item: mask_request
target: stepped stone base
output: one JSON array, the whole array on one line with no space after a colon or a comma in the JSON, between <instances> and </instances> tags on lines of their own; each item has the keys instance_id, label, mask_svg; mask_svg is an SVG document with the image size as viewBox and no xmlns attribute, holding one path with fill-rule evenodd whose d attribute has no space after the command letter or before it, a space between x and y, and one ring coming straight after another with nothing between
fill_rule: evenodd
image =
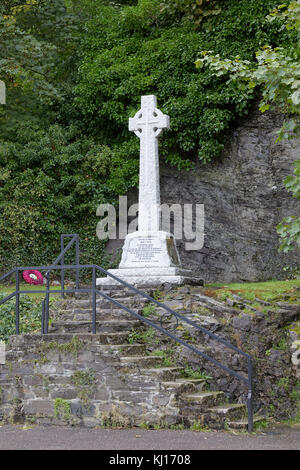
<instances>
[{"instance_id":1,"label":"stepped stone base","mask_svg":"<svg viewBox=\"0 0 300 470\"><path fill-rule=\"evenodd\" d=\"M149 268L145 267L143 268L111 269L108 272L128 283L137 286L145 286L154 287L166 284L182 285L186 284L195 285L203 285L203 279L193 277L190 271L175 267ZM118 280L108 276L105 278L97 278L97 286L108 286L121 285Z\"/></svg>"}]
</instances>

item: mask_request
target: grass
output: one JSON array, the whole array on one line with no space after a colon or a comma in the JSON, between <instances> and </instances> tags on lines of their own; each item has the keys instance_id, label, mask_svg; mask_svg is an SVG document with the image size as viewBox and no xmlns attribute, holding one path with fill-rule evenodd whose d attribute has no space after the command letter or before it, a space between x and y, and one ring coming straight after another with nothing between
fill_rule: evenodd
<instances>
[{"instance_id":1,"label":"grass","mask_svg":"<svg viewBox=\"0 0 300 470\"><path fill-rule=\"evenodd\" d=\"M25 283L21 282L20 285L20 290L27 291L29 291L28 294L31 297L41 297L42 299L42 295L40 294L30 293L33 291L41 291L42 294L44 290L45 292L46 286L44 285L32 285ZM16 288L15 289L15 284L11 284L7 285L0 285L0 294L7 294L7 295L12 293L15 292ZM59 290L61 286L50 286L50 290ZM52 294L55 295L60 295L58 294Z\"/></svg>"},{"instance_id":2,"label":"grass","mask_svg":"<svg viewBox=\"0 0 300 470\"><path fill-rule=\"evenodd\" d=\"M213 283L205 285L205 289L212 295L219 298L233 293L252 301L256 298L267 301L277 300L283 294L291 294L295 293L299 298L300 293L295 291L295 287L300 287L300 279L296 279L294 280L288 280L280 281L274 280L263 282L255 282L233 283L228 284L220 283ZM20 290L33 291L39 291L43 292L45 290L45 286L38 285L36 286L21 282L20 285ZM8 285L0 285L0 293L13 293L15 290L15 284ZM144 307L143 316L148 316L154 313L156 307L150 305ZM50 286L50 290L58 290L61 286ZM30 294L30 291L27 295L34 296L38 296L41 294Z\"/></svg>"},{"instance_id":3,"label":"grass","mask_svg":"<svg viewBox=\"0 0 300 470\"><path fill-rule=\"evenodd\" d=\"M194 370L191 366L186 366L183 372L183 376L186 378L198 380L196 379L201 379L208 380L213 378L207 374L208 373L202 371L199 369Z\"/></svg>"},{"instance_id":4,"label":"grass","mask_svg":"<svg viewBox=\"0 0 300 470\"><path fill-rule=\"evenodd\" d=\"M169 348L165 350L159 349L152 351L150 355L152 356L159 357L162 359L162 363L157 367L172 367L176 366L176 363L173 357L173 350Z\"/></svg>"},{"instance_id":5,"label":"grass","mask_svg":"<svg viewBox=\"0 0 300 470\"><path fill-rule=\"evenodd\" d=\"M300 278L295 280L288 280L280 281L274 280L263 282L253 282L224 284L220 283L206 284L206 290L212 295L220 299L226 297L226 295L235 294L249 300L254 300L258 298L265 301L270 301L281 300L281 296L284 294L290 294L292 298L294 293L296 298L300 296L300 292L295 289L295 287L300 288Z\"/></svg>"}]
</instances>

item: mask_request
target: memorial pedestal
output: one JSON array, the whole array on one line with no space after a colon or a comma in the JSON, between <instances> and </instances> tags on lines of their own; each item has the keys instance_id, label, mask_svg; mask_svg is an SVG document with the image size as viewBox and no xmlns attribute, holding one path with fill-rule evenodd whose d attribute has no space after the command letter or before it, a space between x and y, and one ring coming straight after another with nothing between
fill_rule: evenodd
<instances>
[{"instance_id":1,"label":"memorial pedestal","mask_svg":"<svg viewBox=\"0 0 300 470\"><path fill-rule=\"evenodd\" d=\"M192 277L190 271L180 268L180 261L175 242L174 236L168 232L158 231L160 232L149 233L137 232L130 234L126 237L123 249L122 258L118 269L110 269L108 272L130 284L146 286L155 286L167 283L180 285L189 282L193 283L196 281ZM97 279L97 286L120 285L118 281L108 276L107 278L101 278Z\"/></svg>"}]
</instances>

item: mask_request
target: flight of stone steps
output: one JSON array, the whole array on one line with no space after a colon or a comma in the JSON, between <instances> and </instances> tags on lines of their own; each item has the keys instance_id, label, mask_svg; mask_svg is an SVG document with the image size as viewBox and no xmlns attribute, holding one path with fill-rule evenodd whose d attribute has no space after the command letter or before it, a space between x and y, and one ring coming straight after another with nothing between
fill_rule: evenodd
<instances>
[{"instance_id":1,"label":"flight of stone steps","mask_svg":"<svg viewBox=\"0 0 300 470\"><path fill-rule=\"evenodd\" d=\"M85 426L136 426L161 427L180 426L196 428L247 430L247 412L244 404L228 403L223 392L210 391L205 379L186 378L183 367L178 366L166 367L162 357L151 354L143 343L129 341L131 333L145 330L148 326L132 315L105 299L98 297L96 314L97 334L92 334L92 314L91 301L88 297L74 296L59 300L52 305L50 317L51 323L48 335L28 334L11 337L7 354L7 364L0 367L0 420L27 421L58 424L62 421ZM147 300L126 289L115 288L104 293L141 315Z\"/></svg>"},{"instance_id":2,"label":"flight of stone steps","mask_svg":"<svg viewBox=\"0 0 300 470\"><path fill-rule=\"evenodd\" d=\"M201 426L216 429L226 428L243 430L247 428L247 412L245 404L235 403L228 403L224 393L207 390L206 380L200 379L184 378L182 367L165 367L161 364L164 360L160 357L148 355L144 344L128 344L128 339L130 332L145 328L145 324L111 302L99 297L97 301L97 331L102 337L102 341L109 345L113 345L110 350L118 354L121 366L126 369L127 375L135 379L135 384L139 383L140 387L138 392L142 394L143 384L154 384L155 390L159 390L162 396L168 394L167 398L161 397L162 402L170 406L170 416L165 418L169 422L180 424L190 427L198 423ZM91 319L92 315L91 302L88 298L69 298L58 303L60 311L53 322L49 331L50 334L66 333L73 334L91 333ZM142 315L143 307L149 301L129 290L116 288L105 293L132 310ZM118 398L122 397L125 392L121 391ZM149 393L146 386L145 395Z\"/></svg>"}]
</instances>

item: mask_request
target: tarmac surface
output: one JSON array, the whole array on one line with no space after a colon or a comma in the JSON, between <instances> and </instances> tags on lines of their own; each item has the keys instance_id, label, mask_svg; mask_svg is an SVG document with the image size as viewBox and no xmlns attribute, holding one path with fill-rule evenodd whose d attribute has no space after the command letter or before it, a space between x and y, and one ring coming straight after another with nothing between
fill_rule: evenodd
<instances>
[{"instance_id":1,"label":"tarmac surface","mask_svg":"<svg viewBox=\"0 0 300 470\"><path fill-rule=\"evenodd\" d=\"M175 431L171 430L146 430L138 428L132 429L93 429L76 427L54 426L41 426L5 425L0 428L0 450L130 450L135 451L148 450L300 450L300 427L273 427L251 435L239 433L235 434L228 432L200 432L184 430Z\"/></svg>"}]
</instances>

